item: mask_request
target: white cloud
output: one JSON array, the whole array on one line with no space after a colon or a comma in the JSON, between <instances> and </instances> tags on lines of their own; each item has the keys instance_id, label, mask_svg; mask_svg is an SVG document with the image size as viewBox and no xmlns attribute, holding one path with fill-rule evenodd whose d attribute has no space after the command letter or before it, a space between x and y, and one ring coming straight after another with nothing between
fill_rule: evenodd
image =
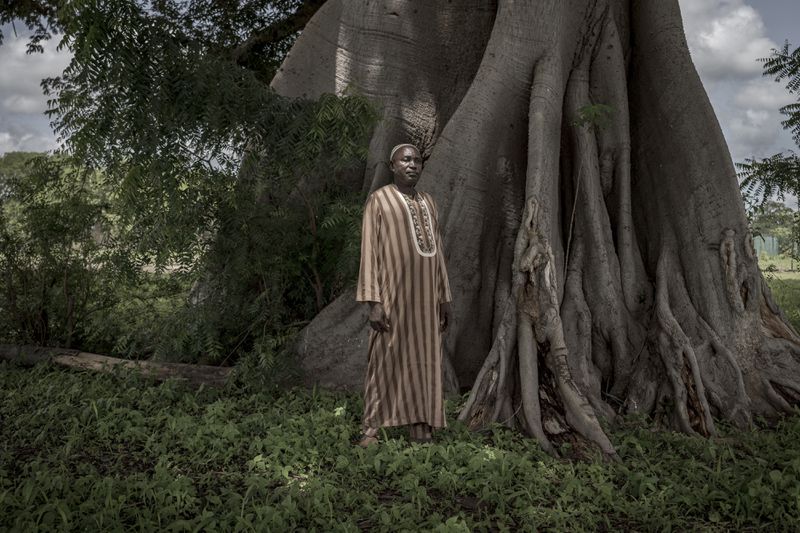
<instances>
[{"instance_id":1,"label":"white cloud","mask_svg":"<svg viewBox=\"0 0 800 533\"><path fill-rule=\"evenodd\" d=\"M791 145L788 134L780 123L786 118L778 112L781 107L795 101L795 97L789 93L783 85L759 76L758 78L736 85L728 105L721 108L720 116L735 162L748 157L762 157L783 151Z\"/></svg>"},{"instance_id":2,"label":"white cloud","mask_svg":"<svg viewBox=\"0 0 800 533\"><path fill-rule=\"evenodd\" d=\"M15 151L40 152L51 150L57 147L53 135L28 133L12 133L8 131L0 131L0 154Z\"/></svg>"},{"instance_id":3,"label":"white cloud","mask_svg":"<svg viewBox=\"0 0 800 533\"><path fill-rule=\"evenodd\" d=\"M730 78L748 78L761 73L761 65L756 59L768 56L771 49L777 48L777 44L765 36L765 28L761 17L756 10L742 2L719 0L714 10L693 8L692 16L686 18L687 39L697 68L703 72L704 79L715 80ZM705 0L701 3L705 9L710 2ZM688 4L687 0L682 0L681 5Z\"/></svg>"},{"instance_id":4,"label":"white cloud","mask_svg":"<svg viewBox=\"0 0 800 533\"><path fill-rule=\"evenodd\" d=\"M12 35L5 35L4 43L0 47L0 92L4 100L13 97L39 100L41 112L46 108L46 99L42 93L40 83L43 78L57 76L62 72L69 62L71 54L63 50L57 51L57 37L44 43L44 53L26 54L27 38L21 36L17 39Z\"/></svg>"},{"instance_id":5,"label":"white cloud","mask_svg":"<svg viewBox=\"0 0 800 533\"><path fill-rule=\"evenodd\" d=\"M46 151L56 148L57 144L44 112L47 108L47 99L44 95L40 84L43 78L58 76L70 62L71 54L66 51L57 51L57 38L44 43L45 53L26 54L27 36L15 37L13 32L4 27L4 42L0 47L0 154L10 151Z\"/></svg>"},{"instance_id":6,"label":"white cloud","mask_svg":"<svg viewBox=\"0 0 800 533\"><path fill-rule=\"evenodd\" d=\"M774 127L774 114L768 111L747 109L741 114L731 117L727 127L731 143L737 147L740 153L761 156L765 155L778 140L780 131Z\"/></svg>"},{"instance_id":7,"label":"white cloud","mask_svg":"<svg viewBox=\"0 0 800 533\"><path fill-rule=\"evenodd\" d=\"M762 63L757 59L767 57L778 45L766 35L766 29L760 14L753 6L760 7L754 0L679 0L681 7L687 39L694 63L705 86L726 138L734 161L740 161L748 157L764 157L784 150L792 144L786 142L791 139L782 128L779 108L795 100L782 85L762 76Z\"/></svg>"},{"instance_id":8,"label":"white cloud","mask_svg":"<svg viewBox=\"0 0 800 533\"><path fill-rule=\"evenodd\" d=\"M743 108L766 110L776 110L795 101L795 97L787 91L784 85L759 76L759 78L747 82L740 88L735 96L734 101L737 105Z\"/></svg>"},{"instance_id":9,"label":"white cloud","mask_svg":"<svg viewBox=\"0 0 800 533\"><path fill-rule=\"evenodd\" d=\"M3 99L2 105L5 110L17 113L40 113L43 111L40 99L30 96L18 94L13 94Z\"/></svg>"}]
</instances>

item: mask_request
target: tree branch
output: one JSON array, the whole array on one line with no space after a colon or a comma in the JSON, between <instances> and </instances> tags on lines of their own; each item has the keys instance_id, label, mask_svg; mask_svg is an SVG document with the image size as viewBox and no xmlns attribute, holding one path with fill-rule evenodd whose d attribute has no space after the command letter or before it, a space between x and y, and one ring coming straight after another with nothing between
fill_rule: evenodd
<instances>
[{"instance_id":1,"label":"tree branch","mask_svg":"<svg viewBox=\"0 0 800 533\"><path fill-rule=\"evenodd\" d=\"M242 65L246 63L252 54L265 45L279 41L303 29L307 23L320 7L324 4L326 0L305 0L297 9L297 10L286 18L281 20L254 33L231 52L231 57L237 64Z\"/></svg>"},{"instance_id":2,"label":"tree branch","mask_svg":"<svg viewBox=\"0 0 800 533\"><path fill-rule=\"evenodd\" d=\"M36 0L30 0L18 2L14 2L10 0L3 0L0 4L0 12L5 17L18 18L26 20L34 16L51 18L55 16L58 6L52 2L43 2Z\"/></svg>"}]
</instances>

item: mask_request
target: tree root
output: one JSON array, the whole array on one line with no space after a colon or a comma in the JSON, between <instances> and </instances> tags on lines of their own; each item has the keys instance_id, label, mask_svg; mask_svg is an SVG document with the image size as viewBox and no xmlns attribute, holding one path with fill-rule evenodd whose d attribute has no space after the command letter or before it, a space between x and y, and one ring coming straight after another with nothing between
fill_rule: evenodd
<instances>
[{"instance_id":1,"label":"tree root","mask_svg":"<svg viewBox=\"0 0 800 533\"><path fill-rule=\"evenodd\" d=\"M675 402L675 413L678 418L678 425L686 433L699 433L705 436L715 435L714 424L706 398L703 382L701 378L696 356L690 340L684 332L675 318L670 307L668 272L670 266L667 252L662 252L657 269L656 298L656 319L659 329L657 335L657 350L660 354L671 384Z\"/></svg>"},{"instance_id":2,"label":"tree root","mask_svg":"<svg viewBox=\"0 0 800 533\"><path fill-rule=\"evenodd\" d=\"M800 399L794 377L783 380L769 369L794 368L793 363L765 354L758 370L748 359L758 341L737 330L754 327L753 311L760 307L762 333L799 344L800 337L779 313L765 284L759 285L752 246L745 233L730 228L700 231L715 240L703 246L717 250L717 264L692 263L682 219L671 226L652 215L662 226L646 241L638 241L635 228L630 105L627 94L629 67L617 22L624 21L600 0L583 17L580 42L570 61L545 46L535 60L530 90L524 212L514 248L511 284L495 281L496 301L509 295L516 306L495 307L494 341L460 418L475 427L519 413L519 423L552 454L565 424L612 456L614 449L597 420L596 412L611 420L618 411L651 413L660 405L668 405L671 424L688 434L716 435L714 415L726 417L742 428L751 425L753 415L768 412L761 397L776 411L785 412ZM598 101L615 111L609 127L586 124L582 113ZM519 384L514 392L511 378L516 348ZM698 184L690 195L710 194ZM497 172L505 185L512 173Z\"/></svg>"},{"instance_id":3,"label":"tree root","mask_svg":"<svg viewBox=\"0 0 800 533\"><path fill-rule=\"evenodd\" d=\"M557 452L546 435L543 426L541 405L539 395L539 389L540 379L538 369L539 356L536 342L533 335L533 325L527 320L519 320L517 333L520 350L519 365L521 392L521 404L523 408L523 417L525 425L530 433L540 444L546 452L554 456Z\"/></svg>"},{"instance_id":4,"label":"tree root","mask_svg":"<svg viewBox=\"0 0 800 533\"><path fill-rule=\"evenodd\" d=\"M584 284L590 290L585 299L595 319L595 324L610 350L610 359L613 376L608 376L608 381L613 384L609 393L616 397L621 397L626 389L632 372L632 358L629 353L629 331L633 332L635 326L624 300L625 294L621 278L621 265L614 246L608 210L604 201L602 178L598 162L599 157L594 127L580 123L580 111L590 104L588 66L582 66L573 71L567 86L566 99L566 120L571 124L573 158L579 162L573 178L575 183L575 203L581 206L576 222L576 240L585 241L586 260L592 265L590 273L585 273L586 280Z\"/></svg>"},{"instance_id":5,"label":"tree root","mask_svg":"<svg viewBox=\"0 0 800 533\"><path fill-rule=\"evenodd\" d=\"M525 281L518 295L519 325L518 345L520 359L535 359L539 352L537 344L547 346L546 362L555 379L560 399L564 408L567 423L579 433L599 446L604 453L610 456L616 456L616 452L601 427L588 401L573 381L567 360L568 351L560 315L555 276L555 259L547 239L538 231L541 225L537 200L532 197L527 201L523 225L516 246L515 257L519 258L515 265L515 271L525 273ZM526 411L526 419L530 428L541 426L541 415L536 413L538 401L534 394L538 389L538 381L526 387L523 381L523 405L531 406ZM536 363L532 361L524 365L529 369ZM521 374L521 379L525 380L528 376Z\"/></svg>"},{"instance_id":6,"label":"tree root","mask_svg":"<svg viewBox=\"0 0 800 533\"><path fill-rule=\"evenodd\" d=\"M561 312L565 336L568 346L569 365L574 380L587 397L589 402L596 412L609 421L613 421L615 417L615 412L602 398L601 372L591 359L593 351L592 342L592 319L591 312L586 302L583 290L582 281L584 264L583 259L584 255L582 245L579 240L575 247L566 278L566 284Z\"/></svg>"}]
</instances>

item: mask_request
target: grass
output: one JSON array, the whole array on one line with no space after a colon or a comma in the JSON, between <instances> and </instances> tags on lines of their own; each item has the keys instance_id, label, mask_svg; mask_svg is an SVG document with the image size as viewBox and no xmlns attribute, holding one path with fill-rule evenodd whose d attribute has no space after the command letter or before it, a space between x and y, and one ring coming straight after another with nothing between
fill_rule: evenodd
<instances>
[{"instance_id":1,"label":"grass","mask_svg":"<svg viewBox=\"0 0 800 533\"><path fill-rule=\"evenodd\" d=\"M782 276L767 277L767 282L772 292L774 299L796 330L800 332L800 273L795 277L786 277Z\"/></svg>"},{"instance_id":2,"label":"grass","mask_svg":"<svg viewBox=\"0 0 800 533\"><path fill-rule=\"evenodd\" d=\"M670 432L650 431L648 422L629 418L610 433L623 462L557 460L544 455L533 441L500 427L474 434L452 419L460 400L448 401L448 428L437 434L434 445L409 444L399 429L388 430L381 445L364 450L349 444L357 431L362 405L359 395L303 390L250 392L240 389L194 391L172 382L156 385L131 375L99 375L73 372L45 366L25 370L3 363L0 376L0 530L21 531L75 530L288 531L431 530L435 531L598 530L668 530L793 529L800 520L800 417L787 418L773 431L742 432L725 429L721 438L707 440Z\"/></svg>"},{"instance_id":3,"label":"grass","mask_svg":"<svg viewBox=\"0 0 800 533\"><path fill-rule=\"evenodd\" d=\"M800 331L800 263L784 255L769 257L762 255L759 259L759 265L761 269L777 303L796 330Z\"/></svg>"},{"instance_id":4,"label":"grass","mask_svg":"<svg viewBox=\"0 0 800 533\"><path fill-rule=\"evenodd\" d=\"M770 277L777 277L783 279L800 279L800 261L797 260L786 254L781 254L774 256L768 256L762 253L758 260L760 269Z\"/></svg>"},{"instance_id":5,"label":"grass","mask_svg":"<svg viewBox=\"0 0 800 533\"><path fill-rule=\"evenodd\" d=\"M786 418L773 430L736 431L721 424L722 436L708 440L666 431L652 431L650 421L627 418L609 431L622 462L556 460L542 453L535 442L498 426L476 434L453 419L463 398L448 399L448 428L438 433L433 445L409 444L402 429L386 430L380 446L362 450L349 444L358 431L363 404L359 395L307 390L190 389L173 382L154 384L132 374L102 375L73 372L47 366L25 369L0 363L0 531L121 531L125 530L216 531L289 531L430 530L434 531L601 530L793 530L800 521L800 416ZM772 269L762 263L775 297L796 328L800 329L800 272L787 271L788 261L778 257ZM564 445L563 456L575 455Z\"/></svg>"}]
</instances>

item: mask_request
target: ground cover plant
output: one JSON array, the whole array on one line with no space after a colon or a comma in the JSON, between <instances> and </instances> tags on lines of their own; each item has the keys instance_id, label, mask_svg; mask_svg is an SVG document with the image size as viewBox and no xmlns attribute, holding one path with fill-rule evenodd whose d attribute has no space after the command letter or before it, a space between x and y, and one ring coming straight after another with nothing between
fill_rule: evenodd
<instances>
[{"instance_id":1,"label":"ground cover plant","mask_svg":"<svg viewBox=\"0 0 800 533\"><path fill-rule=\"evenodd\" d=\"M434 445L409 444L400 430L388 430L381 445L364 450L350 445L362 407L359 395L300 389L285 390L232 386L224 390L193 390L173 381L156 385L133 375L85 374L46 366L24 369L3 363L0 374L0 530L150 530L187 531L210 530L336 531L426 529L443 531L556 529L582 530L791 529L800 518L800 417L785 418L775 430L743 432L723 427L719 438L705 439L667 431L644 430L641 421L629 419L609 431L622 461L608 464L591 455L584 461L564 447L562 461L545 455L534 440L495 425L483 432L472 432L453 419L464 398L451 398L447 404L449 427L437 435Z\"/></svg>"}]
</instances>

